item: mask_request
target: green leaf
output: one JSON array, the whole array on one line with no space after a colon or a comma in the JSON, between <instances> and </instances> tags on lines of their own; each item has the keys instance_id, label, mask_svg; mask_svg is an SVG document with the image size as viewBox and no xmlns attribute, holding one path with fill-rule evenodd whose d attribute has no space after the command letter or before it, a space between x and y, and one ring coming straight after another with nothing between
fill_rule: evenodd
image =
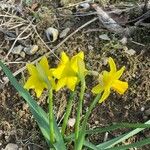
<instances>
[{"instance_id":1,"label":"green leaf","mask_svg":"<svg viewBox=\"0 0 150 150\"><path fill-rule=\"evenodd\" d=\"M109 131L111 131L121 128L141 128L137 130L138 129L136 129L132 131L131 131L133 135L145 129L142 128L150 128L150 121L147 122L145 124L143 123L118 123L114 125L102 128L98 128L90 130L86 130L86 134L94 134L101 133ZM106 142L102 143L95 147L96 146L91 143L85 140L84 145L85 146L94 150L104 149L105 146L107 146L119 143L124 140L128 138L129 138L129 136L128 133L124 134L118 137ZM74 138L74 134L70 134L70 135L64 138L68 141L72 141ZM118 142L116 141L119 140Z\"/></svg>"},{"instance_id":2,"label":"green leaf","mask_svg":"<svg viewBox=\"0 0 150 150\"><path fill-rule=\"evenodd\" d=\"M145 129L143 128L138 128L136 129L131 131L120 136L106 142L102 143L98 145L97 144L97 148L101 150L102 149L110 148L119 143L122 142L127 139L133 136L143 130ZM146 122L144 123L146 124L150 124L150 120Z\"/></svg>"},{"instance_id":3,"label":"green leaf","mask_svg":"<svg viewBox=\"0 0 150 150\"><path fill-rule=\"evenodd\" d=\"M10 70L0 61L0 65L5 73L9 79L11 83L16 89L19 93L21 97L22 96L28 104L32 114L37 122L42 133L48 144L50 145L49 130L49 122L48 117L45 111L39 106L35 100L33 100L28 91L23 88L18 82L12 74ZM56 121L54 121L54 128L56 140L56 143L54 145L55 149L58 150L66 150L64 142L58 127Z\"/></svg>"},{"instance_id":4,"label":"green leaf","mask_svg":"<svg viewBox=\"0 0 150 150\"><path fill-rule=\"evenodd\" d=\"M84 146L88 147L90 149L94 150L98 150L98 149L95 145L90 142L86 140L84 140ZM75 139L75 138L74 134L72 134L66 137L65 138L66 141L74 141Z\"/></svg>"},{"instance_id":5,"label":"green leaf","mask_svg":"<svg viewBox=\"0 0 150 150\"><path fill-rule=\"evenodd\" d=\"M89 130L86 130L86 134L93 134L102 133L107 131L111 131L122 128L150 128L150 124L138 123L114 123L116 124L106 127L101 127Z\"/></svg>"},{"instance_id":6,"label":"green leaf","mask_svg":"<svg viewBox=\"0 0 150 150\"><path fill-rule=\"evenodd\" d=\"M130 148L138 148L148 144L150 144L150 138L149 138L142 140L131 144L120 146L115 147L113 148L109 148L105 150L126 150Z\"/></svg>"},{"instance_id":7,"label":"green leaf","mask_svg":"<svg viewBox=\"0 0 150 150\"><path fill-rule=\"evenodd\" d=\"M84 146L85 146L91 149L92 150L99 150L95 145L90 142L85 140L84 142Z\"/></svg>"}]
</instances>

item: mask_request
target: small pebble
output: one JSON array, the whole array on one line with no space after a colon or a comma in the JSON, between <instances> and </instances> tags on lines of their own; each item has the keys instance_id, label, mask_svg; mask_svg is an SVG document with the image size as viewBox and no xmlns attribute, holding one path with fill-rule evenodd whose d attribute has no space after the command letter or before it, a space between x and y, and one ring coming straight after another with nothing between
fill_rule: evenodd
<instances>
[{"instance_id":1,"label":"small pebble","mask_svg":"<svg viewBox=\"0 0 150 150\"><path fill-rule=\"evenodd\" d=\"M146 110L145 111L145 115L150 116L150 108Z\"/></svg>"},{"instance_id":2,"label":"small pebble","mask_svg":"<svg viewBox=\"0 0 150 150\"><path fill-rule=\"evenodd\" d=\"M2 150L18 150L18 145L16 144L10 143L6 145L5 149Z\"/></svg>"},{"instance_id":3,"label":"small pebble","mask_svg":"<svg viewBox=\"0 0 150 150\"><path fill-rule=\"evenodd\" d=\"M22 58L25 58L25 54L26 56L25 52L21 52L20 55Z\"/></svg>"},{"instance_id":4,"label":"small pebble","mask_svg":"<svg viewBox=\"0 0 150 150\"><path fill-rule=\"evenodd\" d=\"M98 125L99 123L99 121L95 121L95 124Z\"/></svg>"},{"instance_id":5,"label":"small pebble","mask_svg":"<svg viewBox=\"0 0 150 150\"><path fill-rule=\"evenodd\" d=\"M18 54L19 56L24 47L21 45L17 45L19 46L14 47L12 51L13 54Z\"/></svg>"},{"instance_id":6,"label":"small pebble","mask_svg":"<svg viewBox=\"0 0 150 150\"><path fill-rule=\"evenodd\" d=\"M131 49L127 50L124 51L131 56L135 54L137 52L135 50Z\"/></svg>"},{"instance_id":7,"label":"small pebble","mask_svg":"<svg viewBox=\"0 0 150 150\"><path fill-rule=\"evenodd\" d=\"M31 55L35 54L38 50L38 45L32 45L28 47L25 47L24 49L25 53L29 55Z\"/></svg>"},{"instance_id":8,"label":"small pebble","mask_svg":"<svg viewBox=\"0 0 150 150\"><path fill-rule=\"evenodd\" d=\"M84 3L82 3L76 6L77 11L85 11L89 9L90 9L90 4L86 2Z\"/></svg>"},{"instance_id":9,"label":"small pebble","mask_svg":"<svg viewBox=\"0 0 150 150\"><path fill-rule=\"evenodd\" d=\"M62 38L66 37L66 36L70 30L70 28L66 28L60 33L59 37Z\"/></svg>"},{"instance_id":10,"label":"small pebble","mask_svg":"<svg viewBox=\"0 0 150 150\"><path fill-rule=\"evenodd\" d=\"M119 41L124 45L128 44L127 43L127 39L128 38L124 37Z\"/></svg>"},{"instance_id":11,"label":"small pebble","mask_svg":"<svg viewBox=\"0 0 150 150\"><path fill-rule=\"evenodd\" d=\"M142 113L145 109L145 107L141 107L141 108Z\"/></svg>"},{"instance_id":12,"label":"small pebble","mask_svg":"<svg viewBox=\"0 0 150 150\"><path fill-rule=\"evenodd\" d=\"M88 45L88 50L93 50L95 48L91 45Z\"/></svg>"},{"instance_id":13,"label":"small pebble","mask_svg":"<svg viewBox=\"0 0 150 150\"><path fill-rule=\"evenodd\" d=\"M73 127L75 123L75 118L70 118L68 121L68 125L69 127Z\"/></svg>"},{"instance_id":14,"label":"small pebble","mask_svg":"<svg viewBox=\"0 0 150 150\"><path fill-rule=\"evenodd\" d=\"M103 35L99 35L99 37L100 39L110 41L111 40L108 36L107 34L101 34Z\"/></svg>"}]
</instances>

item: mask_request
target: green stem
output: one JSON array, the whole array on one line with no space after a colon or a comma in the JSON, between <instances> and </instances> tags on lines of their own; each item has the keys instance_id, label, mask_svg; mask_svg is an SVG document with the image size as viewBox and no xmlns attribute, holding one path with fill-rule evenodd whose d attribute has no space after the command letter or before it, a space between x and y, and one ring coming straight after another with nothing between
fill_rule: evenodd
<instances>
[{"instance_id":1,"label":"green stem","mask_svg":"<svg viewBox=\"0 0 150 150\"><path fill-rule=\"evenodd\" d=\"M75 142L78 138L80 125L80 120L81 116L80 116L82 112L82 106L83 100L85 89L85 80L84 78L81 82L81 89L79 97L79 100L77 112L77 116L75 126Z\"/></svg>"},{"instance_id":2,"label":"green stem","mask_svg":"<svg viewBox=\"0 0 150 150\"><path fill-rule=\"evenodd\" d=\"M51 88L49 91L49 121L50 135L50 141L52 145L55 141L54 134L54 120L53 107L53 93Z\"/></svg>"},{"instance_id":3,"label":"green stem","mask_svg":"<svg viewBox=\"0 0 150 150\"><path fill-rule=\"evenodd\" d=\"M85 117L83 121L81 129L79 135L80 133L80 135L77 141L75 146L75 150L82 150L82 149L84 142L86 128L87 122L90 115L93 109L99 100L101 96L101 94L98 94L93 101L90 106L88 110L85 115Z\"/></svg>"},{"instance_id":4,"label":"green stem","mask_svg":"<svg viewBox=\"0 0 150 150\"><path fill-rule=\"evenodd\" d=\"M69 116L71 112L73 100L75 95L75 92L71 92L67 105L66 111L63 121L62 128L61 133L62 131L62 136L64 136L67 124Z\"/></svg>"}]
</instances>

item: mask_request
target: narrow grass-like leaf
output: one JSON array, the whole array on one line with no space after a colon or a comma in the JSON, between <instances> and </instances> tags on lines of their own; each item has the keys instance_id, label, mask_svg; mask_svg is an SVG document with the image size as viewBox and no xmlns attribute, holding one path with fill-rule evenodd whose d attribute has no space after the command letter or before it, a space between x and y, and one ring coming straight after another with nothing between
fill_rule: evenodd
<instances>
[{"instance_id":1,"label":"narrow grass-like leaf","mask_svg":"<svg viewBox=\"0 0 150 150\"><path fill-rule=\"evenodd\" d=\"M122 142L127 139L135 135L141 131L145 129L143 128L138 128L136 129L131 131L120 136L106 142L102 143L98 145L97 144L97 148L101 150L102 149L110 148L119 143ZM146 122L144 123L146 124L150 124L150 120Z\"/></svg>"},{"instance_id":2,"label":"narrow grass-like leaf","mask_svg":"<svg viewBox=\"0 0 150 150\"><path fill-rule=\"evenodd\" d=\"M37 122L42 133L48 144L50 145L49 132L49 122L48 117L44 110L39 106L35 100L33 100L28 91L23 88L18 82L12 74L10 70L0 61L0 65L5 73L9 79L11 83L16 89L19 93L21 97L22 96L28 104L32 114ZM63 149L61 150L66 150L64 142L58 127L56 121L54 121L54 129L56 137L56 143L54 145L55 149L58 150Z\"/></svg>"},{"instance_id":3,"label":"narrow grass-like leaf","mask_svg":"<svg viewBox=\"0 0 150 150\"><path fill-rule=\"evenodd\" d=\"M101 127L89 130L86 130L86 134L94 134L101 133L109 131L112 131L117 129L126 128L150 128L150 124L138 123L116 123L116 124L106 127Z\"/></svg>"},{"instance_id":4,"label":"narrow grass-like leaf","mask_svg":"<svg viewBox=\"0 0 150 150\"><path fill-rule=\"evenodd\" d=\"M112 148L105 149L108 150L126 150L130 148L138 148L143 146L146 145L150 144L150 138L149 138L142 140L131 144L119 146Z\"/></svg>"},{"instance_id":5,"label":"narrow grass-like leaf","mask_svg":"<svg viewBox=\"0 0 150 150\"><path fill-rule=\"evenodd\" d=\"M92 150L98 150L98 149L95 145L90 142L86 140L84 142L84 146L87 147ZM69 136L65 137L66 142L67 141L74 141L75 137L74 133L73 135L72 133L71 136L67 137Z\"/></svg>"},{"instance_id":6,"label":"narrow grass-like leaf","mask_svg":"<svg viewBox=\"0 0 150 150\"><path fill-rule=\"evenodd\" d=\"M99 150L95 145L90 142L85 140L84 142L84 146L89 148L87 149L90 150L88 149L94 150Z\"/></svg>"},{"instance_id":7,"label":"narrow grass-like leaf","mask_svg":"<svg viewBox=\"0 0 150 150\"><path fill-rule=\"evenodd\" d=\"M86 130L86 134L90 134L103 133L108 131L112 131L120 128L138 128L140 129L136 130L138 129L136 129L130 132L134 132L131 134L135 133L136 135L136 131L138 133L137 131L142 131L145 128L150 128L150 124L149 124L150 122L146 122L145 124L143 123L134 123L136 124L130 123L118 123L114 125L107 127L102 128L98 128L90 130ZM100 143L98 147L97 145L97 148L91 143L85 140L84 145L85 146L94 150L104 149L103 148L103 147L111 145L113 145L114 141L116 144L122 142L118 139L123 139L122 141L124 140L125 137L125 139L129 138L128 132L127 134L126 132L126 134L124 134L116 138L109 141L105 142L101 144ZM68 141L72 141L74 138L74 134L72 134L66 137L64 138ZM119 140L117 143L115 142L118 140ZM128 135L128 136L124 136L127 135Z\"/></svg>"}]
</instances>

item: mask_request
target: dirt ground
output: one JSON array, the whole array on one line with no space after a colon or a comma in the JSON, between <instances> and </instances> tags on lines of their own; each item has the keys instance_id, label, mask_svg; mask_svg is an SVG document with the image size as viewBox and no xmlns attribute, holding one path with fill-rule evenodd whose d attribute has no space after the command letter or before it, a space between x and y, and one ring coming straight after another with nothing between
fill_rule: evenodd
<instances>
[{"instance_id":1,"label":"dirt ground","mask_svg":"<svg viewBox=\"0 0 150 150\"><path fill-rule=\"evenodd\" d=\"M40 1L36 0L30 1L24 1L22 5L19 0L12 0L7 1L1 1L0 9L0 59L3 60L8 56L8 57L5 61L13 73L24 67L26 62L31 62L53 49L55 54L51 53L48 55L49 65L54 66L59 62L56 56L60 57L60 52L65 51L68 55L72 56L80 51L84 51L85 55L85 60L87 69L100 72L105 69L110 70L106 62L107 58L111 56L115 61L118 68L126 65L126 70L121 79L129 82L129 88L125 94L120 96L116 93L112 92L107 101L100 105L97 105L93 111L89 120L88 125L91 128L100 127L117 122L131 122L129 123L146 122L150 117L150 36L150 32L149 27L138 26L127 39L127 43L122 42L123 36L116 33L113 33L103 28L98 19L83 27L80 27L87 23L95 17L97 17L95 14L91 15L88 14L94 11L91 9L85 10L79 7L77 3L82 1L58 1L45 1L47 0ZM0 69L0 82L1 80L0 90L0 149L5 148L8 143L14 143L24 150L44 150L48 149L45 141L28 109L27 105L10 84L11 83L5 84L6 80L4 73ZM68 90L63 89L55 95L55 110L58 123L63 115L65 109ZM86 76L87 85L84 103L83 114L84 114L93 97L91 89L97 82L95 77ZM55 27L61 34L64 29L68 28L68 32L62 37L58 37L56 41L52 43L47 39L45 32L48 27ZM18 52L17 54L13 53L12 52L8 55L9 50L12 49L20 45L26 47L30 45L35 45L39 47L35 54L30 54ZM137 141L150 136L150 130L146 130L135 136L125 142L127 144ZM104 134L97 134L89 137L90 141L97 144L104 141ZM25 69L16 75L17 80L23 85L27 77L27 71ZM46 92L36 101L47 111ZM117 130L108 134L108 140L115 137L129 130ZM125 19L127 21L134 18L137 15L131 16L128 14L123 14L121 21ZM106 10L111 10L112 1L107 1L110 3L103 4ZM74 118L76 114L76 101L70 118ZM150 146L146 146L138 150L149 150ZM124 28L134 26L134 24L123 25ZM35 97L35 93L31 90L31 94ZM71 33L79 29L79 31L74 34ZM17 41L14 40L20 35ZM73 129L68 128L68 132ZM98 1L98 5L101 5ZM2 2L6 5L1 4ZM23 33L19 35L22 31Z\"/></svg>"}]
</instances>

